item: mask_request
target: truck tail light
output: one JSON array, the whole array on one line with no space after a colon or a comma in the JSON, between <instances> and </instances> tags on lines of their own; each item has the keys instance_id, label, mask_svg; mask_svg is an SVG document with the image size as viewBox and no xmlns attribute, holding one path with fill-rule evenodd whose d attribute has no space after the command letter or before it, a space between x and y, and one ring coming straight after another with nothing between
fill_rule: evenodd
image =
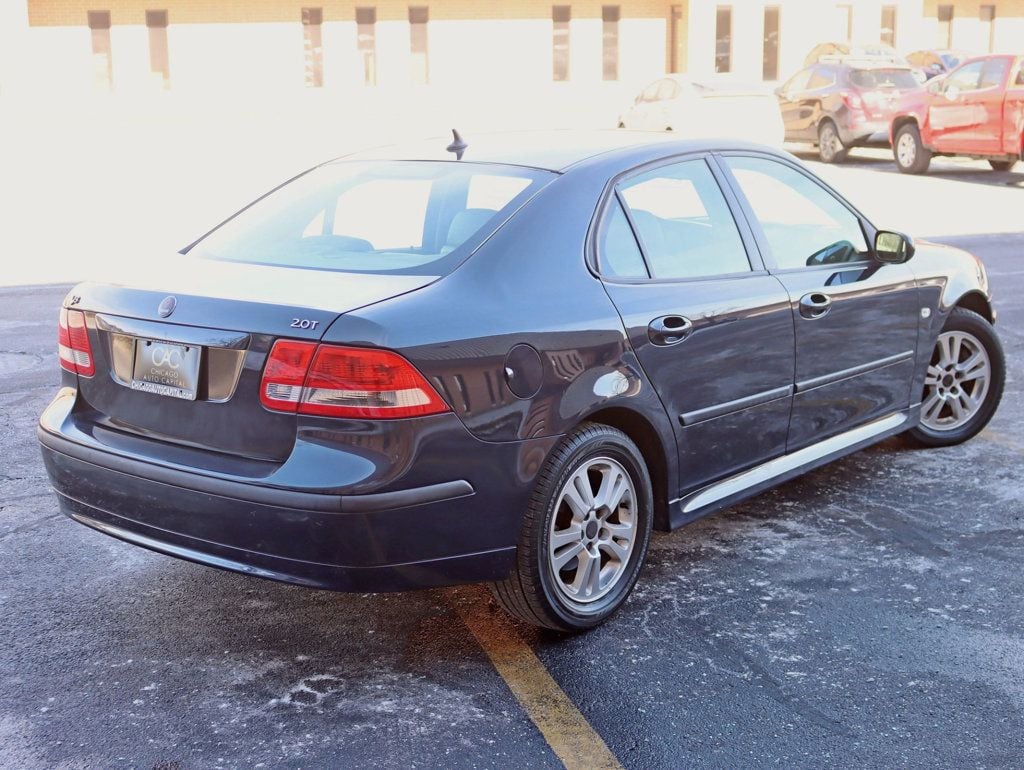
<instances>
[{"instance_id":1,"label":"truck tail light","mask_svg":"<svg viewBox=\"0 0 1024 770\"><path fill-rule=\"evenodd\" d=\"M86 377L92 377L95 372L94 359L92 353L86 325L85 314L81 311L61 308L58 331L58 351L60 364L65 370Z\"/></svg>"},{"instance_id":2,"label":"truck tail light","mask_svg":"<svg viewBox=\"0 0 1024 770\"><path fill-rule=\"evenodd\" d=\"M416 417L448 411L448 407L437 392L411 364L398 354L383 350L348 347L278 339L271 351L263 376L260 393L261 403L271 410L323 416L380 419Z\"/></svg>"}]
</instances>

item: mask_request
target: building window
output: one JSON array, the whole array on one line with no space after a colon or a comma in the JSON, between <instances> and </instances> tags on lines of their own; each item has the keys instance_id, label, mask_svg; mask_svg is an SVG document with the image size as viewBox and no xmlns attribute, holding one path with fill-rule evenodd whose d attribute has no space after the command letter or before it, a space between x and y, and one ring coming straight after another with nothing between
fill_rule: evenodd
<instances>
[{"instance_id":1,"label":"building window","mask_svg":"<svg viewBox=\"0 0 1024 770\"><path fill-rule=\"evenodd\" d=\"M848 4L838 4L836 8L837 29L840 40L847 42L852 41L853 31L853 6Z\"/></svg>"},{"instance_id":2,"label":"building window","mask_svg":"<svg viewBox=\"0 0 1024 770\"><path fill-rule=\"evenodd\" d=\"M779 78L780 9L776 6L769 6L764 9L763 51L762 74L763 80L775 80Z\"/></svg>"},{"instance_id":3,"label":"building window","mask_svg":"<svg viewBox=\"0 0 1024 770\"><path fill-rule=\"evenodd\" d=\"M305 81L306 87L323 87L322 12L322 8L301 8L301 19L303 27L303 42Z\"/></svg>"},{"instance_id":4,"label":"building window","mask_svg":"<svg viewBox=\"0 0 1024 770\"><path fill-rule=\"evenodd\" d=\"M412 60L412 79L415 84L427 84L429 80L428 47L428 8L420 6L409 6L410 41Z\"/></svg>"},{"instance_id":5,"label":"building window","mask_svg":"<svg viewBox=\"0 0 1024 770\"><path fill-rule=\"evenodd\" d=\"M887 45L895 47L896 43L897 15L897 7L894 5L883 5L881 11L881 19L880 42Z\"/></svg>"},{"instance_id":6,"label":"building window","mask_svg":"<svg viewBox=\"0 0 1024 770\"><path fill-rule=\"evenodd\" d=\"M553 81L568 81L570 77L570 34L571 6L565 5L554 5L552 9L553 31Z\"/></svg>"},{"instance_id":7,"label":"building window","mask_svg":"<svg viewBox=\"0 0 1024 770\"><path fill-rule=\"evenodd\" d=\"M670 10L668 37L668 72L675 73L684 71L686 62L686 19L684 15L684 7L680 5L671 5Z\"/></svg>"},{"instance_id":8,"label":"building window","mask_svg":"<svg viewBox=\"0 0 1024 770\"><path fill-rule=\"evenodd\" d=\"M112 60L110 31L111 25L110 11L88 11L87 16L88 26L91 33L91 44L95 87L100 90L109 91L112 87Z\"/></svg>"},{"instance_id":9,"label":"building window","mask_svg":"<svg viewBox=\"0 0 1024 770\"><path fill-rule=\"evenodd\" d=\"M149 39L150 63L150 71L159 88L169 89L170 85L169 59L167 34L168 14L166 10L147 10L145 16Z\"/></svg>"},{"instance_id":10,"label":"building window","mask_svg":"<svg viewBox=\"0 0 1024 770\"><path fill-rule=\"evenodd\" d=\"M953 29L954 7L952 4L943 4L937 6L938 25L938 47L949 49L953 48Z\"/></svg>"},{"instance_id":11,"label":"building window","mask_svg":"<svg viewBox=\"0 0 1024 770\"><path fill-rule=\"evenodd\" d=\"M365 85L376 85L377 80L376 69L376 8L372 7L356 8L357 42L358 49L363 65Z\"/></svg>"},{"instance_id":12,"label":"building window","mask_svg":"<svg viewBox=\"0 0 1024 770\"><path fill-rule=\"evenodd\" d=\"M614 81L619 79L619 32L620 6L602 6L602 78L606 81Z\"/></svg>"},{"instance_id":13,"label":"building window","mask_svg":"<svg viewBox=\"0 0 1024 770\"><path fill-rule=\"evenodd\" d=\"M718 6L716 12L715 53L715 73L726 73L731 72L731 63L732 45L731 34L732 8L728 6Z\"/></svg>"},{"instance_id":14,"label":"building window","mask_svg":"<svg viewBox=\"0 0 1024 770\"><path fill-rule=\"evenodd\" d=\"M995 24L996 8L994 4L980 5L979 18L987 32L986 38L989 52L993 52L995 49L994 41L995 31Z\"/></svg>"}]
</instances>

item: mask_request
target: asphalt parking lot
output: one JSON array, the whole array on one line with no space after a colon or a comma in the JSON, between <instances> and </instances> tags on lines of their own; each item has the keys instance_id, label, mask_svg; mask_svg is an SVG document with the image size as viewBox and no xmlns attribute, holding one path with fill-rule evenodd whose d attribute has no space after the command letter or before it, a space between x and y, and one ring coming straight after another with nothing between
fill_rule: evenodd
<instances>
[{"instance_id":1,"label":"asphalt parking lot","mask_svg":"<svg viewBox=\"0 0 1024 770\"><path fill-rule=\"evenodd\" d=\"M1024 750L1024 426L1024 242L1018 209L980 213L1009 223L1000 234L980 234L967 213L980 195L1024 185L1024 174L993 175L974 165L948 163L935 177L958 196L922 201L937 229L916 231L974 250L988 265L1010 370L1002 406L987 431L968 444L944 450L914 450L897 437L672 534L656 534L642 580L626 608L604 627L580 637L559 637L505 622L480 586L387 595L330 594L241 577L155 555L88 530L60 516L39 459L33 425L57 384L56 309L67 286L0 288L0 618L0 766L13 768L424 767L690 766L1019 766ZM887 186L912 183L888 172L883 156L869 152L825 173L836 184ZM884 225L897 226L902 212L890 209Z\"/></svg>"}]
</instances>

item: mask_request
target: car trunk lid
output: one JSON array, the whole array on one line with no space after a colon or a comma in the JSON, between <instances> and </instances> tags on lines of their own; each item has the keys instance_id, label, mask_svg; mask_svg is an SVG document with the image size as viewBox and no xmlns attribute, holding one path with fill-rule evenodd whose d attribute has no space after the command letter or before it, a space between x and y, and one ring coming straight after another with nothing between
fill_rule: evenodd
<instances>
[{"instance_id":1,"label":"car trunk lid","mask_svg":"<svg viewBox=\"0 0 1024 770\"><path fill-rule=\"evenodd\" d=\"M151 439L259 460L284 461L295 441L296 416L267 410L260 404L259 389L265 359L277 337L317 341L339 314L421 288L436 279L430 276L363 274L211 261L176 254L165 276L152 269L117 283L81 283L68 298L68 306L84 311L96 367L94 377L79 377L80 416L107 429L136 434Z\"/></svg>"}]
</instances>

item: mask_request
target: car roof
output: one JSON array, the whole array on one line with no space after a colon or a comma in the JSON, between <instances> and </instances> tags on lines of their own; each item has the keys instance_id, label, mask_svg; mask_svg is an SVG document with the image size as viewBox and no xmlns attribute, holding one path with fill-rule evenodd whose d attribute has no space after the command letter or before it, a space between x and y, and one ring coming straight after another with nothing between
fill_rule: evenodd
<instances>
[{"instance_id":1,"label":"car roof","mask_svg":"<svg viewBox=\"0 0 1024 770\"><path fill-rule=\"evenodd\" d=\"M491 132L476 134L467 132L460 134L467 145L462 158L465 162L517 165L559 172L565 172L569 167L595 157L613 154L618 157L629 155L630 151L665 144L665 155L715 150L765 148L734 140L699 139L681 140L670 133L610 129L606 130L560 130ZM337 160L455 160L455 155L445 149L452 140L452 136L442 136L407 144L380 147L347 155Z\"/></svg>"}]
</instances>

